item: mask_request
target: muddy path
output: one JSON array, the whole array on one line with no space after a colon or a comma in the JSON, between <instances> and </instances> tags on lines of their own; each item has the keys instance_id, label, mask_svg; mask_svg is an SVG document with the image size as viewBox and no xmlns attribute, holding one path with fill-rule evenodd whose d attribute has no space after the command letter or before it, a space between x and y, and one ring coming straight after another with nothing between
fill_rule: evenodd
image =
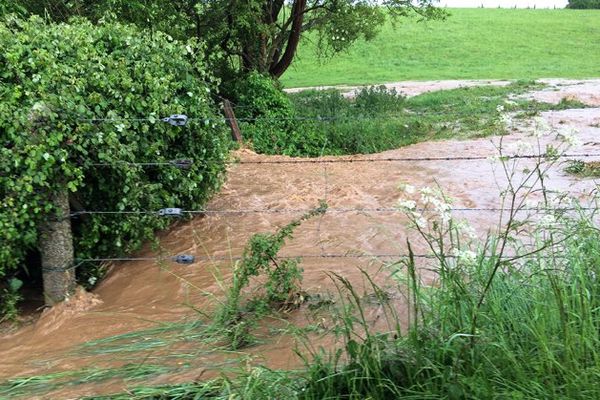
<instances>
[{"instance_id":1,"label":"muddy path","mask_svg":"<svg viewBox=\"0 0 600 400\"><path fill-rule=\"evenodd\" d=\"M303 256L304 279L303 288L307 293L323 295L336 291L328 272L338 273L359 287L365 286L362 267L383 287L389 282L389 271L381 267L383 260L372 255L406 254L406 238L413 240L418 253L427 249L406 227L407 220L398 212L382 210L375 212L346 209L393 209L401 196L397 185L408 182L418 188L438 185L453 199L455 208L492 208L501 206L499 194L505 183L498 173L498 166L487 160L439 160L443 158L496 156L500 137L475 140L427 142L373 155L343 157L357 161L350 163L253 163L291 160L282 156L262 156L243 149L234 155L242 162L231 166L225 186L207 208L214 210L272 210L264 213L208 214L177 225L159 236L163 254L194 254L200 261L188 266L144 261L119 262L113 265L108 277L91 293L79 293L68 302L43 313L37 322L0 338L0 381L20 376L123 364L126 360L140 362L141 356L133 354L130 358L119 358L113 353L83 355L78 350L86 342L155 326L159 323L193 321L198 318L197 310L208 313L223 293L222 284L230 277L234 258L240 256L247 239L254 233L272 231L286 224L324 199L333 211L304 223L283 250L282 255ZM583 145L571 149L569 153L586 153L600 154L600 81L575 82L557 81L544 90L527 95L537 99L557 102L568 95L597 108L546 112L541 116L554 128L574 127ZM224 357L205 352L181 362L186 368L146 380L147 384L205 379L223 368ZM288 336L247 349L248 354L274 368L296 368L300 360L293 352L294 343ZM561 164L550 171L547 183L550 189L570 193L583 199L596 187L593 180L576 178L565 173ZM108 384L61 388L39 398L64 398L123 390L129 383L116 378ZM497 225L498 215L491 211L457 211L455 217L467 220L482 235ZM519 142L536 143L529 122L515 123L510 136L503 136L503 145L509 148ZM196 345L177 342L153 350L145 356L181 354ZM289 322L303 324L308 317L301 311L290 314ZM135 256L152 258L158 254L148 248ZM434 158L438 160L386 161L392 158ZM398 304L400 318L405 315L400 298ZM376 320L381 310L373 309L371 317ZM548 136L541 139L542 145L556 138Z\"/></svg>"}]
</instances>

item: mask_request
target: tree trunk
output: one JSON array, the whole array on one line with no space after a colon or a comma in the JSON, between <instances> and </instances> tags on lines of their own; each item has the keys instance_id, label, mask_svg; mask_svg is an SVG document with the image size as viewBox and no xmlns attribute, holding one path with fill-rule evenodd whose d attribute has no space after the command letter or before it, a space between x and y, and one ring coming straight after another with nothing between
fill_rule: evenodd
<instances>
[{"instance_id":1,"label":"tree trunk","mask_svg":"<svg viewBox=\"0 0 600 400\"><path fill-rule=\"evenodd\" d=\"M304 12L306 8L307 0L295 0L292 8L293 20L290 33L284 53L278 61L274 60L269 72L271 76L278 78L286 71L291 64L296 53L299 42L301 36L304 17Z\"/></svg>"},{"instance_id":2,"label":"tree trunk","mask_svg":"<svg viewBox=\"0 0 600 400\"><path fill-rule=\"evenodd\" d=\"M51 200L59 212L59 217L52 216L40 226L39 246L42 267L44 294L46 304L51 306L64 300L72 294L75 288L74 252L72 239L71 222L69 217L70 211L68 190L64 188L52 195Z\"/></svg>"}]
</instances>

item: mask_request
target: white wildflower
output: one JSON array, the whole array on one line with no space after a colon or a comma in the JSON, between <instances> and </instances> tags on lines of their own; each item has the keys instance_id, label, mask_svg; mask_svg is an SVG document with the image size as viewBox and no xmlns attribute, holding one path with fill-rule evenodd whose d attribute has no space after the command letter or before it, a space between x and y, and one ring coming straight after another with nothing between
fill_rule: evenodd
<instances>
[{"instance_id":1,"label":"white wildflower","mask_svg":"<svg viewBox=\"0 0 600 400\"><path fill-rule=\"evenodd\" d=\"M426 219L423 217L421 216L415 219L415 223L419 228L423 229L427 228L428 224Z\"/></svg>"},{"instance_id":2,"label":"white wildflower","mask_svg":"<svg viewBox=\"0 0 600 400\"><path fill-rule=\"evenodd\" d=\"M419 190L420 193L426 195L433 195L434 193L433 189L432 189L429 187L424 187Z\"/></svg>"},{"instance_id":3,"label":"white wildflower","mask_svg":"<svg viewBox=\"0 0 600 400\"><path fill-rule=\"evenodd\" d=\"M520 140L515 143L512 144L509 148L510 151L516 155L521 155L530 153L534 150L532 144L526 142L521 140Z\"/></svg>"},{"instance_id":4,"label":"white wildflower","mask_svg":"<svg viewBox=\"0 0 600 400\"><path fill-rule=\"evenodd\" d=\"M398 205L401 209L408 210L414 210L416 207L416 202L412 200L408 200L404 199L399 201Z\"/></svg>"},{"instance_id":5,"label":"white wildflower","mask_svg":"<svg viewBox=\"0 0 600 400\"><path fill-rule=\"evenodd\" d=\"M423 194L422 195L420 200L422 204L427 205L433 202L434 201L434 197Z\"/></svg>"},{"instance_id":6,"label":"white wildflower","mask_svg":"<svg viewBox=\"0 0 600 400\"><path fill-rule=\"evenodd\" d=\"M448 223L452 218L451 213L446 211L444 212L440 212L439 214L440 218L443 223Z\"/></svg>"},{"instance_id":7,"label":"white wildflower","mask_svg":"<svg viewBox=\"0 0 600 400\"><path fill-rule=\"evenodd\" d=\"M452 255L457 258L458 261L465 264L470 265L474 264L476 260L476 253L470 250L463 250L456 248L455 247L452 251Z\"/></svg>"},{"instance_id":8,"label":"white wildflower","mask_svg":"<svg viewBox=\"0 0 600 400\"><path fill-rule=\"evenodd\" d=\"M408 194L414 194L415 192L415 187L409 184L400 184L399 189L404 192Z\"/></svg>"},{"instance_id":9,"label":"white wildflower","mask_svg":"<svg viewBox=\"0 0 600 400\"><path fill-rule=\"evenodd\" d=\"M471 226L466 224L462 227L462 231L469 239L473 240L477 239L477 235L475 229Z\"/></svg>"},{"instance_id":10,"label":"white wildflower","mask_svg":"<svg viewBox=\"0 0 600 400\"><path fill-rule=\"evenodd\" d=\"M556 225L557 222L555 217L553 215L547 214L545 215L544 215L538 220L537 225L540 228L551 228Z\"/></svg>"},{"instance_id":11,"label":"white wildflower","mask_svg":"<svg viewBox=\"0 0 600 400\"><path fill-rule=\"evenodd\" d=\"M559 134L564 142L568 145L572 147L580 146L581 142L577 136L576 136L578 132L576 129L565 129L561 130Z\"/></svg>"},{"instance_id":12,"label":"white wildflower","mask_svg":"<svg viewBox=\"0 0 600 400\"><path fill-rule=\"evenodd\" d=\"M544 118L540 117L535 117L533 121L534 123L534 136L541 138L542 136L546 136L549 135L552 130L551 126L548 123Z\"/></svg>"},{"instance_id":13,"label":"white wildflower","mask_svg":"<svg viewBox=\"0 0 600 400\"><path fill-rule=\"evenodd\" d=\"M433 205L435 209L438 213L442 213L450 210L450 204L441 200L436 198L432 198L431 200L431 204Z\"/></svg>"},{"instance_id":14,"label":"white wildflower","mask_svg":"<svg viewBox=\"0 0 600 400\"><path fill-rule=\"evenodd\" d=\"M434 196L435 194L434 190L428 187L424 187L419 190L419 191L421 195L421 202L425 205L429 204L433 202L435 198Z\"/></svg>"},{"instance_id":15,"label":"white wildflower","mask_svg":"<svg viewBox=\"0 0 600 400\"><path fill-rule=\"evenodd\" d=\"M497 112L502 113L505 109L503 105L498 105L496 108Z\"/></svg>"},{"instance_id":16,"label":"white wildflower","mask_svg":"<svg viewBox=\"0 0 600 400\"><path fill-rule=\"evenodd\" d=\"M509 127L513 127L513 120L511 116L507 114L503 114L501 118L501 120L504 124L505 126Z\"/></svg>"}]
</instances>

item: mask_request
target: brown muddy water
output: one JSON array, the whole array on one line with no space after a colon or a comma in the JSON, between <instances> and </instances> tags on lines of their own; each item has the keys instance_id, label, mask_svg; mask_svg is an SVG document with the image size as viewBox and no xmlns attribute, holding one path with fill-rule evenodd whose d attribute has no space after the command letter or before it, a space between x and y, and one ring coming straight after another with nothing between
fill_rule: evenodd
<instances>
[{"instance_id":1,"label":"brown muddy water","mask_svg":"<svg viewBox=\"0 0 600 400\"><path fill-rule=\"evenodd\" d=\"M92 368L116 367L128 364L168 364L172 369L143 380L144 385L201 380L246 363L265 364L273 368L297 369L302 363L293 351L297 344L291 335L278 335L264 331L264 342L235 354L211 351L211 345L182 337L154 345L157 339L150 334L132 339L132 343L148 346L138 352L114 351L94 352L94 347L82 347L86 342L163 325L168 322L191 323L199 318L198 311L209 313L222 296L234 262L222 258L240 256L248 238L258 232L271 232L300 216L300 212L290 211L283 213L208 214L177 225L159 237L163 254L193 254L203 259L190 266L143 261L114 263L108 276L92 293L80 292L69 301L43 313L36 322L0 337L0 382L10 378ZM438 185L452 199L455 208L492 208L501 206L500 191L507 186L497 164L486 160L412 161L384 161L390 158L429 158L496 155L500 137L472 140L456 140L422 143L374 155L343 158L373 162L278 164L245 164L250 161L290 160L281 156L261 156L244 149L234 155L242 162L231 166L225 186L206 208L214 210L308 209L317 205L320 199L326 200L330 208L393 208L402 196L398 189L399 183L408 183L418 188ZM282 255L305 256L303 290L314 296L335 296L336 289L329 273L334 272L346 278L360 290L369 293L363 269L383 288L397 288L384 261L368 255L405 254L407 237L414 243L416 253L426 253L425 245L406 228L407 220L399 212L334 211L303 223L283 250ZM553 128L577 127L582 144L568 153L600 153L600 108L545 112L542 116ZM530 96L556 102L567 95L592 105L600 106L600 81L572 82L555 81L550 88ZM68 398L121 391L133 384L117 377L104 382L54 387L45 394L23 394L24 398ZM552 190L570 193L584 200L596 187L594 180L576 178L565 173L561 164L548 171L547 187ZM304 307L287 315L287 320L268 321L271 328L285 328L288 323L325 329L333 323L328 313L316 315ZM498 225L498 214L491 211L456 211L454 216L468 221L482 235ZM537 143L529 121L510 126L512 135L502 137L503 145L508 149L519 141ZM392 296L401 322L406 322L406 307L401 292ZM381 306L370 307L368 317L374 326L384 324ZM314 334L311 345L332 345L332 339ZM153 257L158 254L148 249L135 256ZM542 137L542 148L557 135ZM358 257L320 257L324 255L362 255ZM431 273L423 272L423 281L435 279ZM519 165L519 171L532 162L524 159Z\"/></svg>"}]
</instances>

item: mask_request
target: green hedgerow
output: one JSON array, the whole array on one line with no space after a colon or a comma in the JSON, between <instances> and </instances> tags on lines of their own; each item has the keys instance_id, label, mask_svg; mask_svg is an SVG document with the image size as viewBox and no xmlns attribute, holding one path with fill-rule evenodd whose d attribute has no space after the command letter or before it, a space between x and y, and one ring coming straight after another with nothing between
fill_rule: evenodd
<instances>
[{"instance_id":1,"label":"green hedgerow","mask_svg":"<svg viewBox=\"0 0 600 400\"><path fill-rule=\"evenodd\" d=\"M84 20L73 20L68 24L50 24L37 17L26 20L7 15L0 22L0 144L0 278L21 266L27 253L36 249L40 222L55 214L49 200L53 192L65 187L69 189L71 204L87 210L156 210L166 207L199 208L221 184L228 148L225 124L216 122L218 113L209 96L216 86L216 80L199 61L203 48L199 42L181 43L164 34L139 32L134 27L111 22L94 25ZM90 215L73 220L76 256L82 258L123 254L135 250L158 229L166 227L169 222L148 214L133 215ZM189 170L169 166L153 167L133 166L127 163L164 162L182 158L194 159ZM161 117L179 113L192 117L187 126L174 127L161 121ZM110 165L99 167L97 162Z\"/></svg>"}]
</instances>

